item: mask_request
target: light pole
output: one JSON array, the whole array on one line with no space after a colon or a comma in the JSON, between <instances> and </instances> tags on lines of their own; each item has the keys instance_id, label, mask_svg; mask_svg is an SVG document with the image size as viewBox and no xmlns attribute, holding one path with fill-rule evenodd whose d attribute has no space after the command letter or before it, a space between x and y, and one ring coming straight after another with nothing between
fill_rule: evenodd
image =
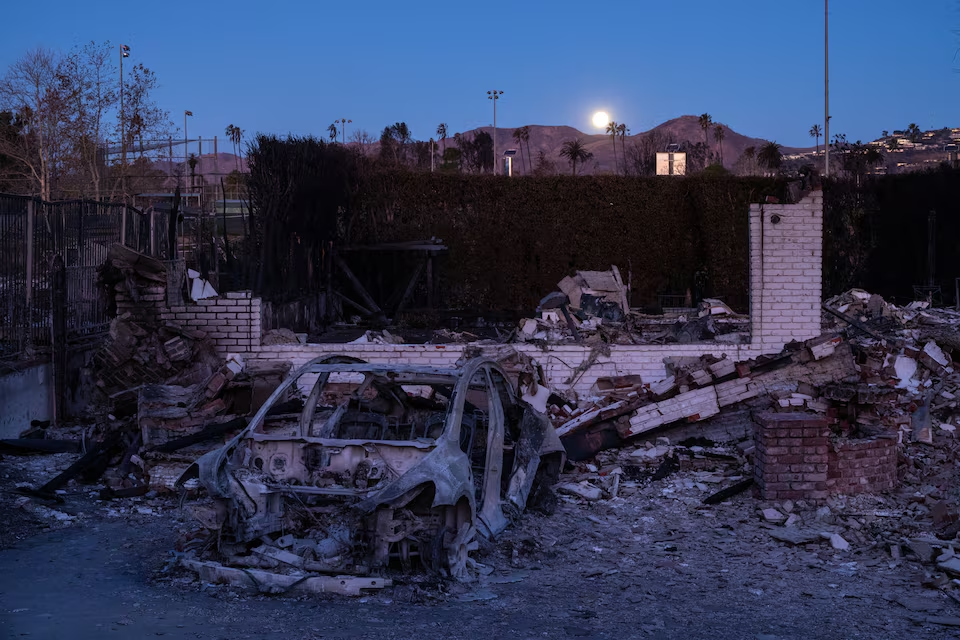
<instances>
[{"instance_id":1,"label":"light pole","mask_svg":"<svg viewBox=\"0 0 960 640\"><path fill-rule=\"evenodd\" d=\"M193 116L193 112L189 110L185 110L184 113L184 160L185 164L189 159L188 146L187 123L187 116Z\"/></svg>"},{"instance_id":2,"label":"light pole","mask_svg":"<svg viewBox=\"0 0 960 640\"><path fill-rule=\"evenodd\" d=\"M487 91L487 97L493 101L493 111L494 119L493 124L494 132L493 136L494 156L494 166L493 171L494 175L497 175L497 165L498 161L497 154L496 138L497 134L496 115L496 105L499 98L504 92L500 90Z\"/></svg>"},{"instance_id":3,"label":"light pole","mask_svg":"<svg viewBox=\"0 0 960 640\"><path fill-rule=\"evenodd\" d=\"M830 165L829 161L830 151L829 123L830 119L829 110L829 67L828 58L829 54L828 23L828 0L825 0L825 26L824 35L825 57L825 121L824 126L825 148L825 153L824 176L829 178L830 172Z\"/></svg>"},{"instance_id":4,"label":"light pole","mask_svg":"<svg viewBox=\"0 0 960 640\"><path fill-rule=\"evenodd\" d=\"M125 182L126 160L125 116L124 105L123 65L123 59L129 57L130 47L124 44L120 44L120 63L119 67L120 73L120 113L121 135L121 154L122 158L121 169L121 188L124 195L124 199L126 202L126 187Z\"/></svg>"},{"instance_id":5,"label":"light pole","mask_svg":"<svg viewBox=\"0 0 960 640\"><path fill-rule=\"evenodd\" d=\"M345 146L345 131L347 123L352 123L352 119L343 118L335 120L335 124L341 124L341 132L342 142Z\"/></svg>"}]
</instances>

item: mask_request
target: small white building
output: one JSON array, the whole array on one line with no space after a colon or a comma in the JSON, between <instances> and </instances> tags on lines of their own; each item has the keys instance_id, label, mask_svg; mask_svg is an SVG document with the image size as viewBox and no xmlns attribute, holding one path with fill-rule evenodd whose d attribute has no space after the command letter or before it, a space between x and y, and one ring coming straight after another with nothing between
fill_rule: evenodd
<instances>
[{"instance_id":1,"label":"small white building","mask_svg":"<svg viewBox=\"0 0 960 640\"><path fill-rule=\"evenodd\" d=\"M658 152L656 155L656 175L685 175L686 165L686 153L680 152Z\"/></svg>"}]
</instances>

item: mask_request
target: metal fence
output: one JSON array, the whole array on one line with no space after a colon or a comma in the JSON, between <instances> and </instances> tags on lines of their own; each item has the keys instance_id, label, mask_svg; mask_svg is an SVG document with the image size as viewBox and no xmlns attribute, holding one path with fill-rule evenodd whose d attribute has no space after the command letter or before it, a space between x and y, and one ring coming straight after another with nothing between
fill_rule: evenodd
<instances>
[{"instance_id":1,"label":"metal fence","mask_svg":"<svg viewBox=\"0 0 960 640\"><path fill-rule=\"evenodd\" d=\"M0 194L0 358L7 359L26 357L48 351L52 343L53 268L57 255L62 261L65 274L65 336L68 346L101 336L108 329L107 298L97 287L97 270L106 260L111 243L121 243L153 256L151 236L152 227L150 217L123 205L87 201L45 202L33 198Z\"/></svg>"}]
</instances>

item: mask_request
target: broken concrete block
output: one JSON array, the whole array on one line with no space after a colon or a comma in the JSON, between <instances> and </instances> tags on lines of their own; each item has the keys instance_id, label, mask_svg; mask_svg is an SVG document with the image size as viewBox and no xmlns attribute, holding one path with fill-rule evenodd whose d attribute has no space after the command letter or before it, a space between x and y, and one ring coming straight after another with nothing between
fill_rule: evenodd
<instances>
[{"instance_id":1,"label":"broken concrete block","mask_svg":"<svg viewBox=\"0 0 960 640\"><path fill-rule=\"evenodd\" d=\"M577 496L588 501L596 501L601 499L603 494L601 489L593 485L587 481L583 481L579 483L566 483L558 485L556 490L560 493Z\"/></svg>"},{"instance_id":2,"label":"broken concrete block","mask_svg":"<svg viewBox=\"0 0 960 640\"><path fill-rule=\"evenodd\" d=\"M951 363L951 359L939 346L936 342L931 340L927 342L923 349L923 353L930 357L934 361L942 367L948 367Z\"/></svg>"},{"instance_id":3,"label":"broken concrete block","mask_svg":"<svg viewBox=\"0 0 960 640\"><path fill-rule=\"evenodd\" d=\"M928 541L920 539L909 539L906 543L907 548L923 563L929 563L933 561L934 557L934 546Z\"/></svg>"},{"instance_id":4,"label":"broken concrete block","mask_svg":"<svg viewBox=\"0 0 960 640\"><path fill-rule=\"evenodd\" d=\"M953 575L960 575L960 557L953 556L945 560L938 561L937 567L942 570Z\"/></svg>"},{"instance_id":5,"label":"broken concrete block","mask_svg":"<svg viewBox=\"0 0 960 640\"><path fill-rule=\"evenodd\" d=\"M775 523L781 523L786 521L787 516L778 510L773 508L762 509L762 514L764 519L768 522Z\"/></svg>"},{"instance_id":6,"label":"broken concrete block","mask_svg":"<svg viewBox=\"0 0 960 640\"><path fill-rule=\"evenodd\" d=\"M770 536L777 540L795 545L807 544L816 542L820 539L820 535L815 531L805 530L794 528L776 528L769 531Z\"/></svg>"},{"instance_id":7,"label":"broken concrete block","mask_svg":"<svg viewBox=\"0 0 960 640\"><path fill-rule=\"evenodd\" d=\"M837 336L827 341L810 347L810 351L815 360L820 360L831 355L835 352L837 346L842 342L842 338Z\"/></svg>"},{"instance_id":8,"label":"broken concrete block","mask_svg":"<svg viewBox=\"0 0 960 640\"><path fill-rule=\"evenodd\" d=\"M841 536L835 533L823 533L822 535L823 539L828 540L834 549L842 551L849 550L850 546L848 542Z\"/></svg>"}]
</instances>

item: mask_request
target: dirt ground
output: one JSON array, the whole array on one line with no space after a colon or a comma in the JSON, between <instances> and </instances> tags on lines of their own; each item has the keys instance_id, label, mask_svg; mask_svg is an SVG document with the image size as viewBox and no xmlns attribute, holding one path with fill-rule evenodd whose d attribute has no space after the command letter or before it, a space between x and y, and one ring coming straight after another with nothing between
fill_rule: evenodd
<instances>
[{"instance_id":1,"label":"dirt ground","mask_svg":"<svg viewBox=\"0 0 960 640\"><path fill-rule=\"evenodd\" d=\"M884 496L833 501L830 513L799 502L794 508L799 526L828 532L843 531L852 548L836 551L827 541L791 546L773 539L758 509L768 507L746 493L718 506L703 506L704 488L695 472L679 472L659 481L643 480L629 496L591 502L563 496L554 516L528 514L479 557L483 575L469 585L424 578L398 578L394 587L360 597L264 595L249 589L204 584L176 564L175 540L190 528L173 495L98 502L96 486L69 485L60 504L47 504L15 494L16 484L41 480L69 464L74 455L3 458L0 467L0 637L60 639L169 637L214 639L275 638L294 640L341 638L695 638L768 640L802 638L957 638L960 628L928 621L960 617L953 584L938 590L928 568L907 558L894 559L887 549L851 532L849 514L856 514L866 527L882 527L893 500Z\"/></svg>"}]
</instances>

